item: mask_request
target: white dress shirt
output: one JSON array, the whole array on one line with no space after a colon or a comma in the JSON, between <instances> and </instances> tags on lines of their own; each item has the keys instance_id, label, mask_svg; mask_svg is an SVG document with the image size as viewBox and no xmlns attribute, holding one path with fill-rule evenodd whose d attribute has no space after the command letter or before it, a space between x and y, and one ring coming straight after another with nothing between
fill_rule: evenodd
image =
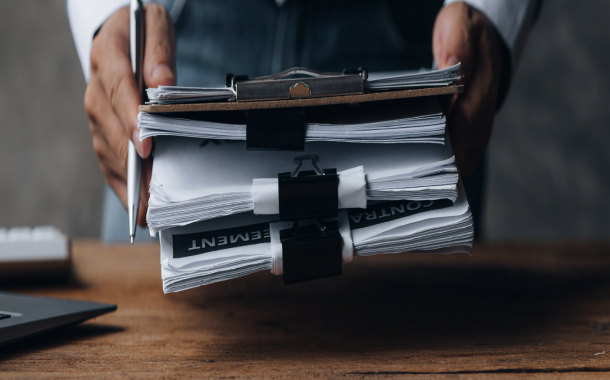
<instances>
[{"instance_id":1,"label":"white dress shirt","mask_svg":"<svg viewBox=\"0 0 610 380\"><path fill-rule=\"evenodd\" d=\"M119 9L130 5L130 0L96 0L92 1L74 0L68 0L67 5L67 10L71 29L82 68L85 79L88 82L90 75L90 54L92 42L94 34L103 23L115 12Z\"/></svg>"},{"instance_id":2,"label":"white dress shirt","mask_svg":"<svg viewBox=\"0 0 610 380\"><path fill-rule=\"evenodd\" d=\"M515 69L524 46L525 41L533 20L535 11L539 0L445 0L445 5L459 1L463 1L483 13L495 26L499 34L505 43L511 55L511 73ZM85 78L88 82L90 74L90 53L93 36L98 29L114 12L121 8L129 5L130 0L67 0L67 7L70 25ZM167 0L158 2L163 2L169 10L173 20L177 20L186 0ZM276 0L279 7L287 0Z\"/></svg>"},{"instance_id":3,"label":"white dress shirt","mask_svg":"<svg viewBox=\"0 0 610 380\"><path fill-rule=\"evenodd\" d=\"M90 75L90 54L92 42L95 33L110 16L119 9L130 5L130 0L67 0L67 10L70 24L77 51L81 64L84 76L88 83ZM153 2L164 5L168 10L174 23L178 18L184 6L186 0L158 0ZM153 0L143 0L144 3L151 3Z\"/></svg>"},{"instance_id":4,"label":"white dress shirt","mask_svg":"<svg viewBox=\"0 0 610 380\"><path fill-rule=\"evenodd\" d=\"M445 0L445 6L458 1L462 1L483 13L493 24L506 45L511 55L511 72L514 72L524 47L527 35L534 20L534 16L540 0Z\"/></svg>"}]
</instances>

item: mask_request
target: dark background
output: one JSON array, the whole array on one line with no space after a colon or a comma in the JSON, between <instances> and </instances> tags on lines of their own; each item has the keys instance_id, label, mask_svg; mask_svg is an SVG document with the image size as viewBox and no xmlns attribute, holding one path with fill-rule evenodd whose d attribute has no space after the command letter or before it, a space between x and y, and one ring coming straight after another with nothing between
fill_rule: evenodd
<instances>
[{"instance_id":1,"label":"dark background","mask_svg":"<svg viewBox=\"0 0 610 380\"><path fill-rule=\"evenodd\" d=\"M605 20L610 13L610 2L591 0L554 0L545 2L541 15L530 37L512 85L508 99L498 116L488 154L488 173L484 236L488 240L608 239L610 232L610 179L608 167L610 163L610 97L607 90L610 84L610 34ZM83 104L85 84L68 23L63 0L18 1L0 0L0 227L52 224L74 237L97 237L99 233L103 192L103 179L93 151Z\"/></svg>"}]
</instances>

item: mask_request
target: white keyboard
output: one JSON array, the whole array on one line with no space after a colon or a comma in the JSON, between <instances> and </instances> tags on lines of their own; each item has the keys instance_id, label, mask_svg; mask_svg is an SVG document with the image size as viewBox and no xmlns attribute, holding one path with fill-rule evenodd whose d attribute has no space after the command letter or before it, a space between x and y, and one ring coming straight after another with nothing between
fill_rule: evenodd
<instances>
[{"instance_id":1,"label":"white keyboard","mask_svg":"<svg viewBox=\"0 0 610 380\"><path fill-rule=\"evenodd\" d=\"M38 227L15 227L8 229L4 228L0 228L0 263L32 261L45 261L68 260L70 256L70 247L69 238L60 232L57 228L50 226L40 226Z\"/></svg>"}]
</instances>

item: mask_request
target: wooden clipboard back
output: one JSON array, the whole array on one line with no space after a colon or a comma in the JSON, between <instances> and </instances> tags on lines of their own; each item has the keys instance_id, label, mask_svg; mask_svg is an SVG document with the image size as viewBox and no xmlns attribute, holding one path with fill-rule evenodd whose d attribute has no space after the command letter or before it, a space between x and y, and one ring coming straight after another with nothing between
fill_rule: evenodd
<instances>
[{"instance_id":1,"label":"wooden clipboard back","mask_svg":"<svg viewBox=\"0 0 610 380\"><path fill-rule=\"evenodd\" d=\"M451 85L453 86L425 88L406 90L377 92L358 95L335 96L331 97L299 99L267 101L243 102L218 102L187 104L159 105L141 105L138 111L149 113L168 113L191 112L220 111L242 111L258 109L293 108L323 106L391 100L456 94L464 92L464 85Z\"/></svg>"}]
</instances>

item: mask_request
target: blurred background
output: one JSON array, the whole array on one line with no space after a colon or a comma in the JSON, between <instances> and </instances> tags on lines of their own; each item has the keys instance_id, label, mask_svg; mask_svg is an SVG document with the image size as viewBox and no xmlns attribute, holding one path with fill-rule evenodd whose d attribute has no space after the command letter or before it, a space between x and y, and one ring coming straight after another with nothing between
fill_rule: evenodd
<instances>
[{"instance_id":1,"label":"blurred background","mask_svg":"<svg viewBox=\"0 0 610 380\"><path fill-rule=\"evenodd\" d=\"M488 154L487 198L483 232L485 240L489 240L608 239L610 235L610 56L610 33L606 28L605 18L610 12L610 2L593 0L554 0L545 2L540 17L531 34L507 100L497 118ZM92 147L83 105L85 85L62 0L0 1L0 227L53 224L73 237L99 237L104 184Z\"/></svg>"}]
</instances>

